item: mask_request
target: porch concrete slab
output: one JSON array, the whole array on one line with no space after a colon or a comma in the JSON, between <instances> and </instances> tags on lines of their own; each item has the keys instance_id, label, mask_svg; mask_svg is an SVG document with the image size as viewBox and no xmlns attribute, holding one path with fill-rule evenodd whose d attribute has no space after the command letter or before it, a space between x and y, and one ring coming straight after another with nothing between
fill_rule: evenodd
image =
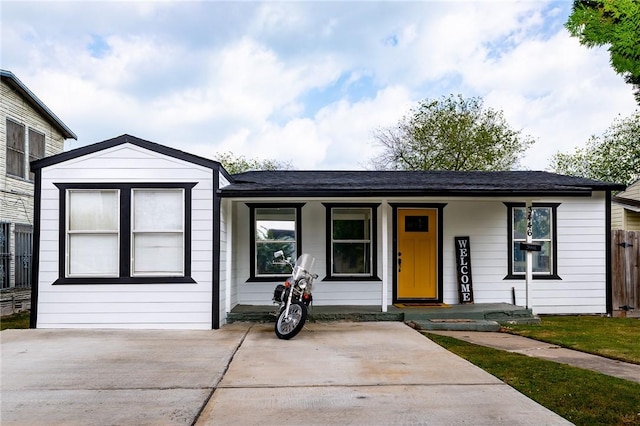
<instances>
[{"instance_id":1,"label":"porch concrete slab","mask_svg":"<svg viewBox=\"0 0 640 426\"><path fill-rule=\"evenodd\" d=\"M434 305L389 305L384 313L380 306L366 305L346 305L312 306L309 315L309 322L324 322L347 321L359 322L374 321L397 321L416 322L434 320L460 320L491 321L501 324L514 324L519 323L530 324L539 323L540 319L533 314L531 310L523 307L506 303L475 303L477 304L455 305L438 304ZM275 307L271 305L236 305L227 316L228 322L275 322Z\"/></svg>"},{"instance_id":2,"label":"porch concrete slab","mask_svg":"<svg viewBox=\"0 0 640 426\"><path fill-rule=\"evenodd\" d=\"M544 359L598 372L608 375L640 383L640 365L615 360L570 349L524 337L506 333L490 332L456 331L429 330L428 333L450 336L470 343Z\"/></svg>"},{"instance_id":3,"label":"porch concrete slab","mask_svg":"<svg viewBox=\"0 0 640 426\"><path fill-rule=\"evenodd\" d=\"M213 389L220 381L235 351L244 337L249 326L237 324L219 330L201 331L98 330L5 330L0 333L1 345L1 420L3 425L47 424L53 425L160 424L192 424Z\"/></svg>"},{"instance_id":4,"label":"porch concrete slab","mask_svg":"<svg viewBox=\"0 0 640 426\"><path fill-rule=\"evenodd\" d=\"M310 323L293 340L285 341L274 338L273 325L258 324L254 325L235 355L232 363L198 420L197 425L346 424L418 424L531 425L536 424L565 425L570 423L526 397L479 368L437 345L403 323L394 322L340 323Z\"/></svg>"}]
</instances>

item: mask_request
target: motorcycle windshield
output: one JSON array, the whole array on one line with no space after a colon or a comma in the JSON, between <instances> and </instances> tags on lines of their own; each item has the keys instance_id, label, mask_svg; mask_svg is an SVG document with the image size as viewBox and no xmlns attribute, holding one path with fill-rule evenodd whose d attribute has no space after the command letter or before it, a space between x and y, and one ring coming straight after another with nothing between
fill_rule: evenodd
<instances>
[{"instance_id":1,"label":"motorcycle windshield","mask_svg":"<svg viewBox=\"0 0 640 426\"><path fill-rule=\"evenodd\" d=\"M305 274L311 274L315 260L310 254L305 253L300 256L297 260L294 269L294 279L296 280L305 276Z\"/></svg>"}]
</instances>

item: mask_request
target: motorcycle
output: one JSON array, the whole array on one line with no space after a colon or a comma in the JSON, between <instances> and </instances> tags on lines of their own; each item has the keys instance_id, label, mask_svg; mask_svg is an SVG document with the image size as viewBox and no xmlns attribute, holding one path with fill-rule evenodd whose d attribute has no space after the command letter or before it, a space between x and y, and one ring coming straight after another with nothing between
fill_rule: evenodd
<instances>
[{"instance_id":1,"label":"motorcycle","mask_svg":"<svg viewBox=\"0 0 640 426\"><path fill-rule=\"evenodd\" d=\"M310 254L302 254L297 260L295 264L292 263L290 258L285 258L283 251L278 251L274 253L274 264L283 265L288 265L291 269L291 276L286 280L284 284L278 284L274 290L273 303L278 304L278 308L275 314L277 318L275 325L275 333L278 338L287 340L292 338L300 332L306 321L308 314L308 308L312 301L312 293L313 281L319 276L311 273L315 260Z\"/></svg>"}]
</instances>

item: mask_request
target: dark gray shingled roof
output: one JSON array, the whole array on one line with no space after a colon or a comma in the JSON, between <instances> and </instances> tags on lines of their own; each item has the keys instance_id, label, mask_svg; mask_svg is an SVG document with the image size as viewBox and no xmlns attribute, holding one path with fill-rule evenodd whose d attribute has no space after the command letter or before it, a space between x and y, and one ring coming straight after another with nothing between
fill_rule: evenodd
<instances>
[{"instance_id":1,"label":"dark gray shingled roof","mask_svg":"<svg viewBox=\"0 0 640 426\"><path fill-rule=\"evenodd\" d=\"M448 171L253 171L232 175L233 181L229 186L222 188L221 193L225 197L267 196L271 197L320 196L362 196L463 195L588 195L595 190L623 190L626 186L616 184L540 171L514 171L492 172L472 171L468 172Z\"/></svg>"}]
</instances>

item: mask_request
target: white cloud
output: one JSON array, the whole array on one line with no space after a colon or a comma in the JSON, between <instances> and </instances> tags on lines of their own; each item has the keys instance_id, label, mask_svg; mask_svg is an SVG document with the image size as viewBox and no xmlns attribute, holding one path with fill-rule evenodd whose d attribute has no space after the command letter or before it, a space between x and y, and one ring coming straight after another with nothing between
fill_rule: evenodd
<instances>
[{"instance_id":1,"label":"white cloud","mask_svg":"<svg viewBox=\"0 0 640 426\"><path fill-rule=\"evenodd\" d=\"M563 31L546 40L535 39L524 42L511 52L498 60L476 64L479 72L465 74L465 80L480 93L485 93L486 103L496 109L502 109L509 123L536 138L537 142L527 153L523 166L533 169L545 169L552 155L557 151L570 152L577 146L583 146L591 134L601 134L619 113L630 114L635 107L630 88L610 69L608 54L605 49L588 50Z\"/></svg>"},{"instance_id":2,"label":"white cloud","mask_svg":"<svg viewBox=\"0 0 640 426\"><path fill-rule=\"evenodd\" d=\"M320 164L323 169L353 169L364 168L376 152L376 148L373 142L373 134L376 129L393 125L408 111L412 104L409 92L403 87L398 86L386 88L377 93L375 98L365 100L355 103L343 101L325 107L316 115L316 121L320 132L328 143L326 156Z\"/></svg>"},{"instance_id":3,"label":"white cloud","mask_svg":"<svg viewBox=\"0 0 640 426\"><path fill-rule=\"evenodd\" d=\"M630 88L610 68L606 49L585 49L562 28L571 5L565 2L328 2L97 2L3 2L2 29L2 68L11 70L80 137L68 145L73 148L127 133L209 157L225 150L250 157L288 159L301 168L345 169L362 168L374 153L372 134L376 128L393 125L420 99L457 93L484 97L486 105L503 110L509 124L537 138L523 165L543 170L552 154L584 143L590 135L602 133L619 113L626 116L636 108Z\"/></svg>"}]
</instances>

